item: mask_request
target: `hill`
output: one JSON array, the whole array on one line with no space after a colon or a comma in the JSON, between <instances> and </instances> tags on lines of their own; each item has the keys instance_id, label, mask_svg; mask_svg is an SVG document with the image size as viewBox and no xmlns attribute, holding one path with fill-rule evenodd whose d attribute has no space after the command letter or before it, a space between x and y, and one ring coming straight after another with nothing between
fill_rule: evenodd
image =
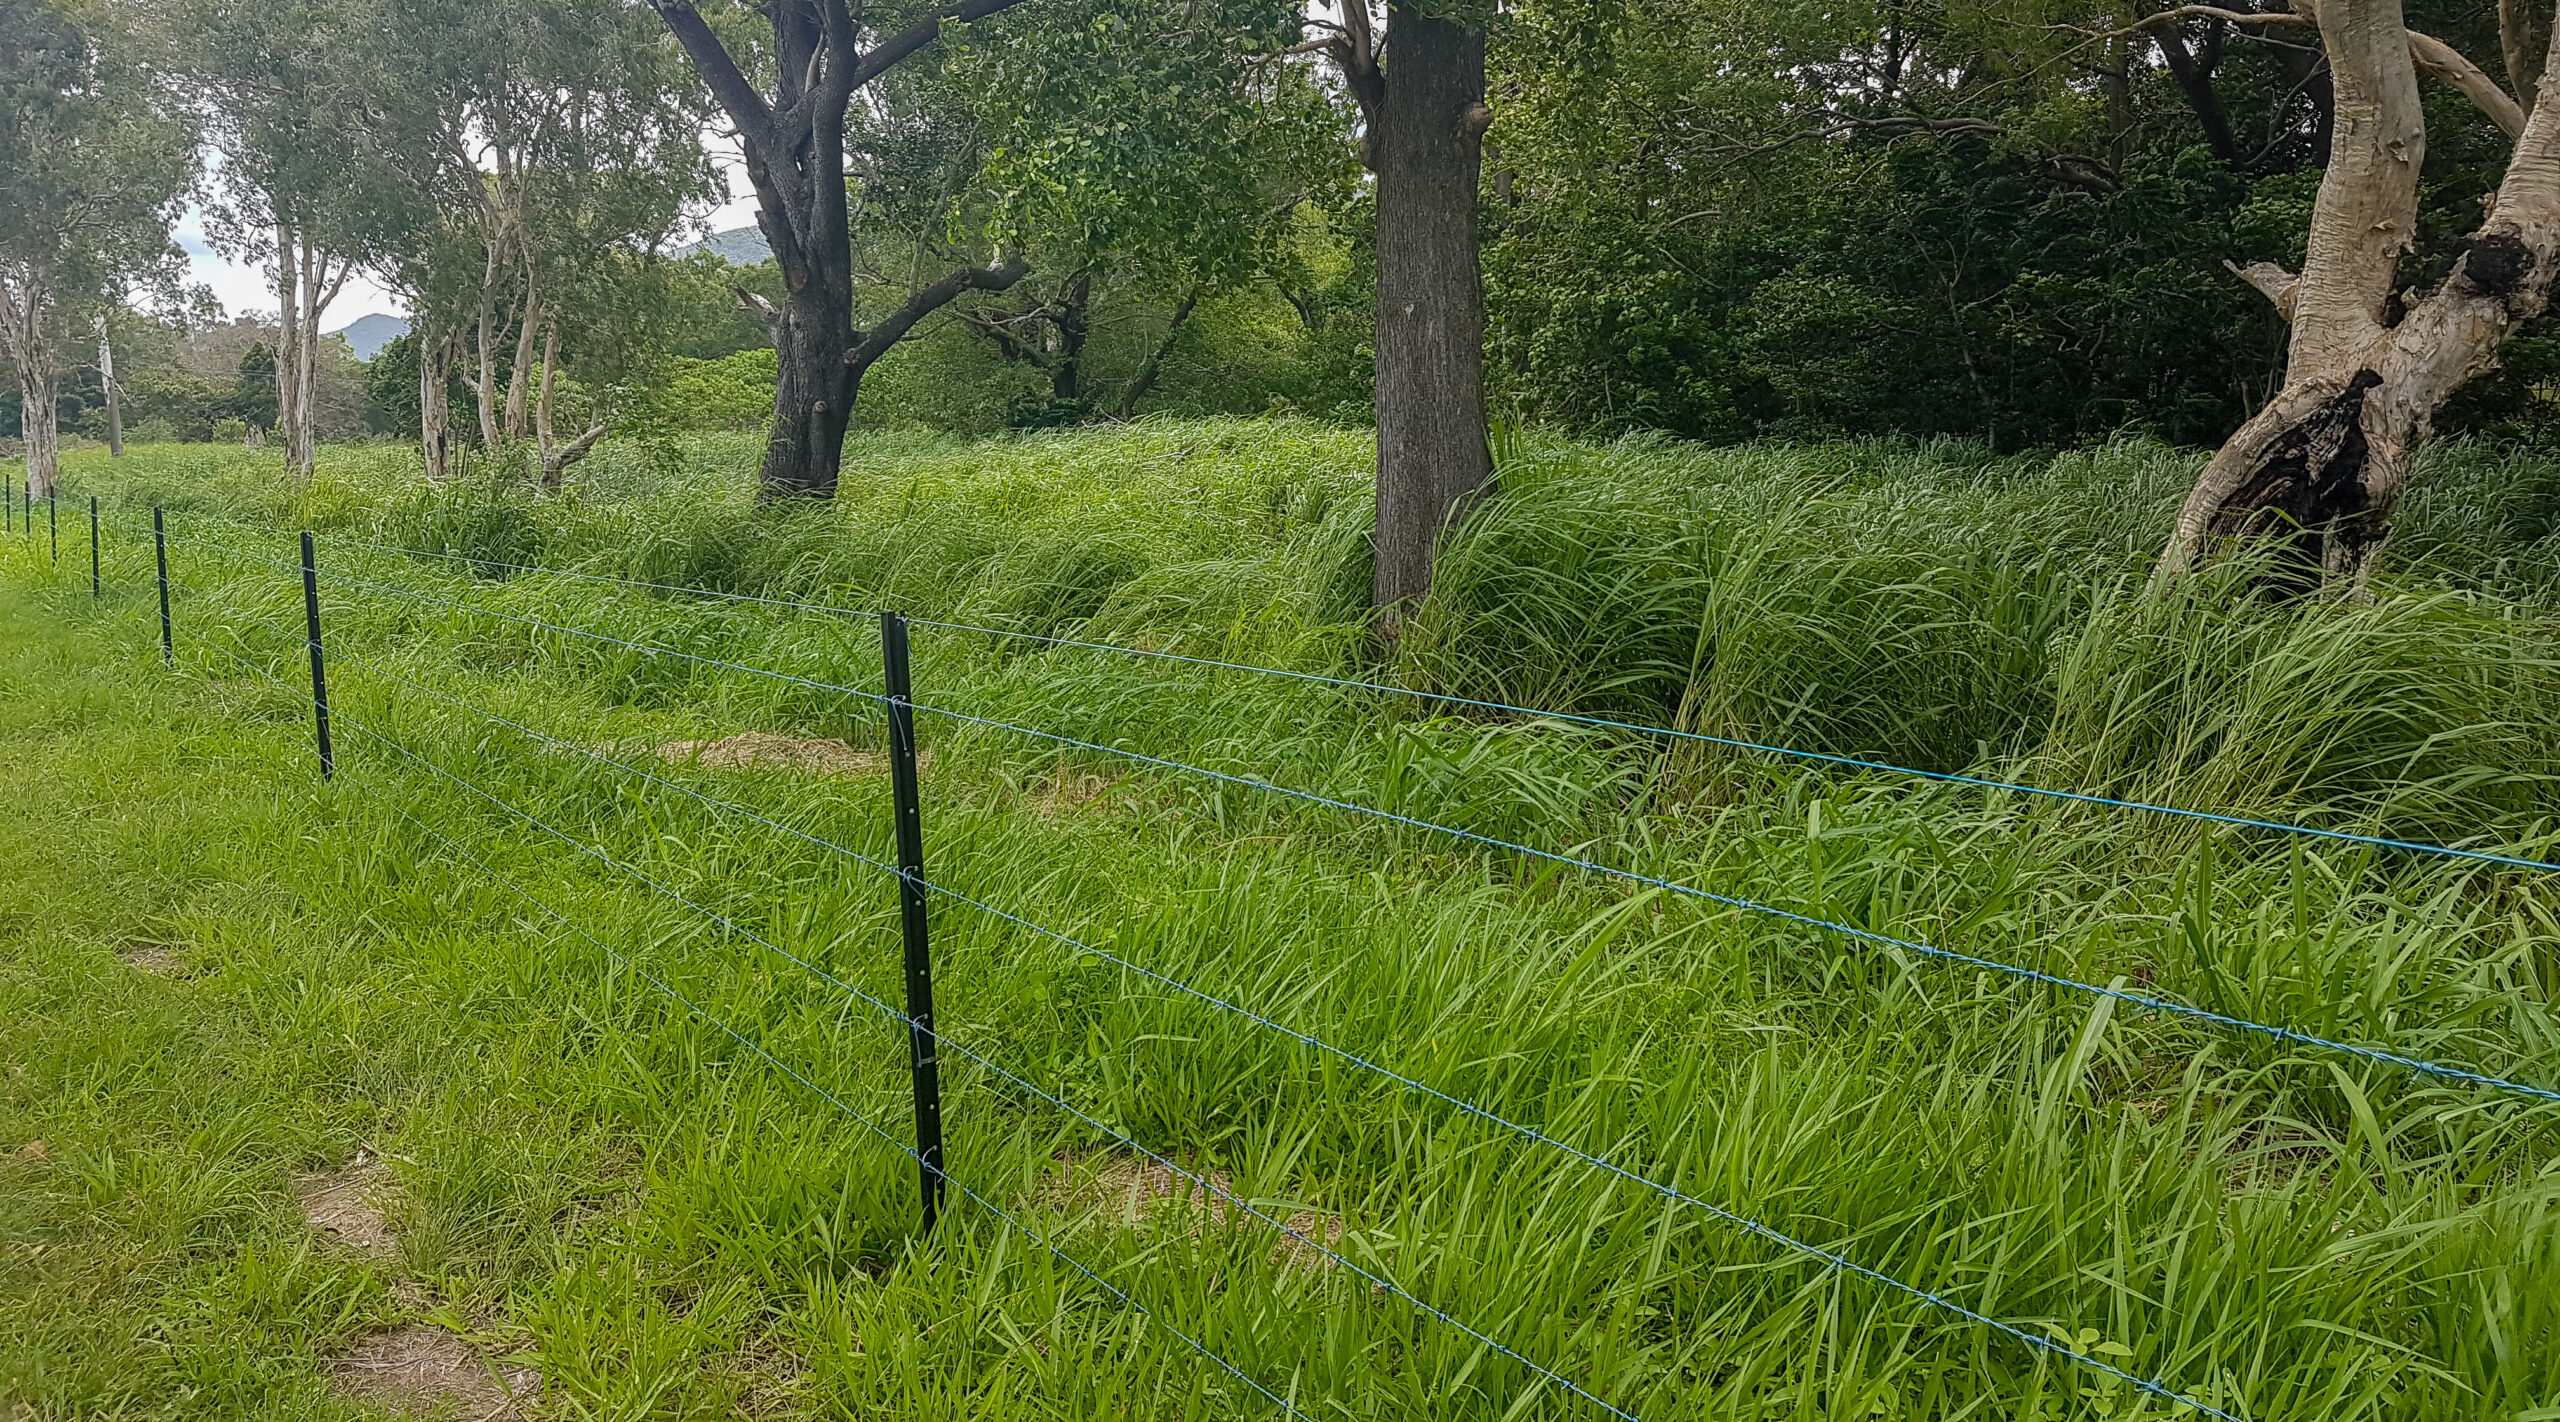
<instances>
[{"instance_id":1,"label":"hill","mask_svg":"<svg viewBox=\"0 0 2560 1422\"><path fill-rule=\"evenodd\" d=\"M408 333L411 325L405 318L377 313L370 313L329 334L343 337L358 360L370 361L390 342Z\"/></svg>"}]
</instances>

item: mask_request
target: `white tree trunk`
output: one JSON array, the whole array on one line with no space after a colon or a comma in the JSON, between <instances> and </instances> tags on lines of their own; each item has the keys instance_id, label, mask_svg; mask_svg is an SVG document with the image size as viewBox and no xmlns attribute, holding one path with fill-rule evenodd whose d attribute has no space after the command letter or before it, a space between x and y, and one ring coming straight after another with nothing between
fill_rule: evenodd
<instances>
[{"instance_id":1,"label":"white tree trunk","mask_svg":"<svg viewBox=\"0 0 2560 1422\"><path fill-rule=\"evenodd\" d=\"M299 357L302 277L299 246L290 224L280 219L274 227L275 282L278 301L278 333L275 350L274 373L277 400L276 431L285 438L289 471L297 472L291 459L292 434L297 422L301 362Z\"/></svg>"},{"instance_id":2,"label":"white tree trunk","mask_svg":"<svg viewBox=\"0 0 2560 1422\"><path fill-rule=\"evenodd\" d=\"M98 367L105 400L110 456L119 460L124 454L120 399L106 317L101 314L96 323L98 342Z\"/></svg>"},{"instance_id":3,"label":"white tree trunk","mask_svg":"<svg viewBox=\"0 0 2560 1422\"><path fill-rule=\"evenodd\" d=\"M47 323L51 296L39 282L23 276L14 280L0 280L0 350L18 370L21 386L25 489L30 500L49 496L59 475L59 445L55 402L58 384L55 358Z\"/></svg>"},{"instance_id":4,"label":"white tree trunk","mask_svg":"<svg viewBox=\"0 0 2560 1422\"><path fill-rule=\"evenodd\" d=\"M2315 204L2303 273L2296 279L2265 263L2243 272L2293 322L2285 384L2210 460L2182 511L2161 565L2164 576L2184 572L2217 550L2238 545L2274 546L2281 554L2271 579L2283 592L2357 588L2369 578L2406 478L2409 457L2447 401L2468 381L2495 368L2503 340L2546 308L2560 257L2560 106L2534 108L2522 123L2503 182L2447 279L2430 293L2412 293L2398 322L2387 321L2397 259L2413 238L2425 137L2409 37L2398 0L2320 0L2317 13L2336 93L2334 149ZM2543 89L2553 59L2545 41Z\"/></svg>"},{"instance_id":5,"label":"white tree trunk","mask_svg":"<svg viewBox=\"0 0 2560 1422\"><path fill-rule=\"evenodd\" d=\"M431 481L447 478L454 472L448 373L454 338L423 320L419 328L421 442L424 472Z\"/></svg>"}]
</instances>

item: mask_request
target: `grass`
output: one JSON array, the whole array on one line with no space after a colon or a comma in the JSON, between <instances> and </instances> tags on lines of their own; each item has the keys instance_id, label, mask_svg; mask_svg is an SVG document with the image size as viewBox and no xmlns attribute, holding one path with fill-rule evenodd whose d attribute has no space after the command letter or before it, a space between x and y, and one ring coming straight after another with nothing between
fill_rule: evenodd
<instances>
[{"instance_id":1,"label":"grass","mask_svg":"<svg viewBox=\"0 0 2560 1422\"><path fill-rule=\"evenodd\" d=\"M0 879L0 1148L0 1230L0 1394L39 1416L350 1416L318 1361L372 1328L427 1316L542 1366L556 1417L1231 1417L1275 1410L1171 1335L1187 1332L1317 1417L1602 1416L1339 1269L1307 1268L1239 1213L1166 1208L1137 1223L1059 1181L1125 1155L1113 1132L1221 1177L1274 1213L1338 1221L1343 1254L1644 1418L2052 1418L2170 1414L2111 1381L1735 1230L1058 942L946 902L935 913L941 1020L955 1039L1110 1127L1101 1131L974 1066L950 1068L953 1174L1135 1299L1140 1314L978 1205L917 1236L913 1163L638 977L641 966L889 1130L905 1131L903 1049L885 1019L755 941L897 1001L896 900L882 875L436 701L404 677L583 746L635 748L756 728L881 743L869 701L509 623L435 598L859 686L879 673L869 624L371 554L350 538L1319 669L1360 666L1360 444L1312 424L1211 422L978 443L898 436L858 445L840 509L754 511L741 441L624 452L570 499L409 485L396 451L333 450L305 492L231 452L164 448L73 467L115 510L104 604L24 539L0 549L0 675L19 851ZM2526 1418L2560 1402L2552 1109L2105 1006L1259 794L926 716L932 877L1887 1273L2252 1418ZM1506 496L1463 536L1394 668L1417 685L2192 804L2549 853L2556 710L2538 462L2455 448L2428 472L2394 576L2370 604L2287 612L2138 582L2190 460L2150 445L2002 462L1959 447L1585 448L1523 439L1505 448ZM1436 718L1352 694L920 627L924 702L1374 804L1906 937L2549 1085L2555 1082L2553 891L2537 878L1733 755L1681 754L1555 723ZM878 858L888 853L885 780L642 764ZM289 1185L367 1143L390 1155L403 1192L399 1257L365 1261L313 1243ZM286 558L294 524L320 527L344 768L333 786L312 776L288 576L212 545ZM727 932L405 761L356 726L405 745L731 919ZM175 508L180 666L163 672L134 508ZM561 929L399 812L416 814L612 948ZM174 943L183 975L139 973L119 953Z\"/></svg>"}]
</instances>

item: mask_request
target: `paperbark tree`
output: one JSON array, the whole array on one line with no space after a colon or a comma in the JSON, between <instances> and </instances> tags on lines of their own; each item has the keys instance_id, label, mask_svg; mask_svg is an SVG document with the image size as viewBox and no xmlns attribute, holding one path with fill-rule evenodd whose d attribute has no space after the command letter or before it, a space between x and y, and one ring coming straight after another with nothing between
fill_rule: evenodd
<instances>
[{"instance_id":1,"label":"paperbark tree","mask_svg":"<svg viewBox=\"0 0 2560 1422\"><path fill-rule=\"evenodd\" d=\"M1382 53L1364 0L1350 0L1330 49L1364 115L1363 158L1377 175L1377 320L1374 350L1377 437L1375 606L1390 611L1428 594L1439 537L1471 504L1495 492L1483 397L1484 294L1476 239L1483 138L1493 116L1485 101L1485 42L1481 28L1401 0L1390 0Z\"/></svg>"},{"instance_id":2,"label":"paperbark tree","mask_svg":"<svg viewBox=\"0 0 2560 1422\"><path fill-rule=\"evenodd\" d=\"M276 299L276 423L289 473L302 480L311 477L316 457L319 344L326 314L356 269L367 221L368 198L381 179L366 159L360 136L372 66L363 51L377 18L363 0L195 0L185 36L219 161L206 207L207 233L228 254L265 265Z\"/></svg>"},{"instance_id":3,"label":"paperbark tree","mask_svg":"<svg viewBox=\"0 0 2560 1422\"><path fill-rule=\"evenodd\" d=\"M2291 325L2284 385L2215 453L2185 504L2159 567L2174 577L2223 549L2274 546L2274 590L2296 594L2360 588L2369 579L2407 477L2410 453L2464 383L2493 369L2506 338L2546 310L2560 252L2560 106L2525 108L2449 46L2407 29L2398 0L2320 0L2306 17L2318 25L2333 78L2335 118L2330 157L2314 206L2303 269L2297 276L2266 262L2232 270L2266 295ZM2448 275L2430 289L2395 293L2399 260L2414 239L2426 134L2417 81L2422 69L2455 85L2515 139L2502 182L2486 199L2486 219L2461 246ZM2505 5L2510 65L2522 43L2515 28L2535 29L2543 49L2532 92L2549 91L2552 53L2547 18Z\"/></svg>"},{"instance_id":4,"label":"paperbark tree","mask_svg":"<svg viewBox=\"0 0 2560 1422\"><path fill-rule=\"evenodd\" d=\"M56 404L63 354L89 335L95 315L130 290L169 284L179 257L168 239L179 196L192 171L196 137L149 65L137 64L127 36L103 29L113 15L46 0L0 0L0 184L0 353L17 369L20 386L27 497L48 496L58 475L59 443Z\"/></svg>"},{"instance_id":5,"label":"paperbark tree","mask_svg":"<svg viewBox=\"0 0 2560 1422\"><path fill-rule=\"evenodd\" d=\"M867 330L856 328L845 155L845 121L855 94L936 44L946 23L970 23L1010 9L1023 0L971 0L935 7L895 30L876 29L841 0L773 0L760 6L771 33L767 68L774 77L774 92L762 93L691 0L649 0L683 47L737 134L746 171L759 198L758 220L784 281L785 297L779 308L758 302L779 354L775 413L759 478L762 497L832 496L837 485L845 436L864 374L925 317L969 291L1007 290L1029 271L1026 262L1007 256L955 269L912 290L905 302Z\"/></svg>"}]
</instances>

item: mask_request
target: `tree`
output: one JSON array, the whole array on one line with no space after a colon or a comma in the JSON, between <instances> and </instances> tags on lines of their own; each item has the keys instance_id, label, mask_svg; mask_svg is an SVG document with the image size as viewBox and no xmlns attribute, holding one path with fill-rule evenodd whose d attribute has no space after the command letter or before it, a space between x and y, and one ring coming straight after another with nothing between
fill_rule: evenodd
<instances>
[{"instance_id":1,"label":"tree","mask_svg":"<svg viewBox=\"0 0 2560 1422\"><path fill-rule=\"evenodd\" d=\"M961 309L961 321L1009 362L1038 370L1050 382L1041 424L1086 418L1105 400L1125 419L1156 382L1174 342L1204 299L1240 289L1277 268L1300 205L1347 202L1355 177L1340 143L1343 109L1304 64L1281 63L1304 31L1301 18L1289 5L1260 0L1049 0L1037 9L987 23L953 46L957 110L981 153L964 189L987 209L978 225L1047 274L1026 302L982 300ZM1125 375L1092 370L1093 336L1107 322L1133 320L1139 307L1163 311L1163 328ZM886 153L866 153L866 173L879 173ZM866 176L866 205L882 185Z\"/></svg>"},{"instance_id":2,"label":"tree","mask_svg":"<svg viewBox=\"0 0 2560 1422\"><path fill-rule=\"evenodd\" d=\"M315 469L321 328L327 312L359 265L377 191L387 179L365 148L363 123L372 111L370 48L381 41L380 15L366 0L200 0L185 34L201 89L208 133L219 156L205 205L208 235L228 254L265 264L277 299L275 418L289 472L306 481Z\"/></svg>"},{"instance_id":3,"label":"tree","mask_svg":"<svg viewBox=\"0 0 2560 1422\"><path fill-rule=\"evenodd\" d=\"M177 255L168 238L179 196L192 170L195 136L153 67L119 24L125 18L114 5L60 0L0 0L0 161L7 197L0 201L0 351L17 370L21 389L27 495L48 496L58 475L57 388L65 350L91 334L93 319L125 291L174 288Z\"/></svg>"},{"instance_id":4,"label":"tree","mask_svg":"<svg viewBox=\"0 0 2560 1422\"><path fill-rule=\"evenodd\" d=\"M900 26L876 25L868 12L858 20L844 0L771 0L761 6L770 40L750 57L772 78L772 94L760 91L729 47L691 0L649 0L684 48L737 135L745 168L758 196L760 226L785 280L785 299L765 312L780 359L775 414L759 478L764 496L833 496L846 434L863 375L921 320L968 290L1006 290L1029 271L1021 258L1000 252L914 287L907 299L867 328L857 330L845 158L846 117L856 95L937 43L947 24L967 24L1008 10L1023 0L964 0L908 15Z\"/></svg>"},{"instance_id":5,"label":"tree","mask_svg":"<svg viewBox=\"0 0 2560 1422\"><path fill-rule=\"evenodd\" d=\"M2331 75L2336 118L2299 275L2267 262L2233 269L2267 296L2291 327L2283 387L2210 460L2183 508L2160 566L2165 576L2182 573L2219 548L2272 544L2281 555L2273 581L2287 592L2360 586L2369 578L2407 477L2409 456L2463 385L2494 367L2506 338L2545 311L2560 254L2560 106L2530 112L2449 45L2408 28L2397 0L2302 0L2298 16L2245 16L2247 24L2306 19L2317 24ZM2424 289L2401 289L2401 262L2416 244L2427 127L2417 80L2421 68L2453 84L2514 139L2502 182L2485 199L2486 219L2460 244L2448 272ZM2539 73L2530 62L2532 18L2519 3L2500 6L2510 72L2534 94L2550 90L2553 53L2546 37Z\"/></svg>"},{"instance_id":6,"label":"tree","mask_svg":"<svg viewBox=\"0 0 2560 1422\"><path fill-rule=\"evenodd\" d=\"M1428 593L1439 536L1474 502L1495 492L1484 403L1484 292L1476 237L1483 140L1493 116L1486 99L1486 41L1480 23L1407 0L1389 0L1383 53L1366 0L1351 0L1327 45L1363 115L1362 156L1376 174L1377 296L1375 401L1378 433L1374 605L1391 611Z\"/></svg>"},{"instance_id":7,"label":"tree","mask_svg":"<svg viewBox=\"0 0 2560 1422\"><path fill-rule=\"evenodd\" d=\"M645 303L629 298L688 209L708 197L712 178L698 139L707 111L679 53L653 17L612 0L383 0L397 63L372 81L379 147L402 180L376 205L369 265L411 300L420 434L429 477L452 473L458 445L451 410L455 378L469 397L483 451L531 445L536 479L551 488L613 428L610 399L576 400L582 432L565 431L567 366L611 348L627 354L627 328L650 325ZM611 380L580 387L601 395Z\"/></svg>"}]
</instances>

